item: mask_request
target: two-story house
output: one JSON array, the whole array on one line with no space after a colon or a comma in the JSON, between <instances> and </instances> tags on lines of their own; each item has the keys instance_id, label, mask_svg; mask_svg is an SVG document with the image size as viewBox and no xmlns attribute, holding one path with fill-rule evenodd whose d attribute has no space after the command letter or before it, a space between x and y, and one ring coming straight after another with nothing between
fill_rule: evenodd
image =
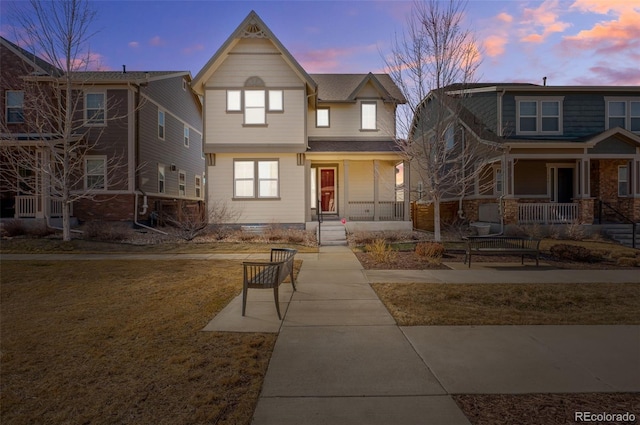
<instances>
[{"instance_id":1,"label":"two-story house","mask_svg":"<svg viewBox=\"0 0 640 425\"><path fill-rule=\"evenodd\" d=\"M74 91L78 101L75 118L79 124L74 127L80 142L90 150L82 154L83 161L72 189L75 200L72 206L72 215L80 221L108 221L145 222L154 211L161 217L163 213L179 214L187 204L204 212L204 159L202 151L202 108L200 100L190 89L191 75L185 71L174 72L168 71L130 72L123 67L122 72L109 71L77 72L73 73ZM48 165L55 161L50 150L58 129L38 129L36 121L43 119L35 109L43 109L41 96L36 99L30 92L35 81L40 86L48 84L55 91L62 72L35 55L2 38L0 42L2 67L2 83L0 101L3 107L1 142L4 150L30 146L33 157L31 164L23 164L21 174L30 176L33 185L22 185L15 174L11 176L11 167L3 166L2 203L2 216L24 219L47 219L61 216L61 208L48 174L55 169Z\"/></svg>"},{"instance_id":2,"label":"two-story house","mask_svg":"<svg viewBox=\"0 0 640 425\"><path fill-rule=\"evenodd\" d=\"M395 108L405 100L396 86L386 74L308 74L254 11L252 11L195 77L191 87L204 99L204 149L207 160L207 200L210 206L221 202L239 214L238 224L273 224L301 228L313 228L319 212L325 217L345 218L353 225L378 229L391 228L410 229L409 198L398 195L398 173L408 173L408 167L401 168L402 160L395 143Z\"/></svg>"},{"instance_id":3,"label":"two-story house","mask_svg":"<svg viewBox=\"0 0 640 425\"><path fill-rule=\"evenodd\" d=\"M479 83L464 87L452 86L445 90L447 96L463 105L458 117L459 125L465 128L469 140L498 146L499 158L486 165L462 201L465 217L472 221L501 222L508 225L539 223L544 224L570 223L593 224L607 220L640 221L640 87L543 86L530 84L501 84ZM411 181L415 191L419 182ZM459 198L448 200L459 203Z\"/></svg>"}]
</instances>

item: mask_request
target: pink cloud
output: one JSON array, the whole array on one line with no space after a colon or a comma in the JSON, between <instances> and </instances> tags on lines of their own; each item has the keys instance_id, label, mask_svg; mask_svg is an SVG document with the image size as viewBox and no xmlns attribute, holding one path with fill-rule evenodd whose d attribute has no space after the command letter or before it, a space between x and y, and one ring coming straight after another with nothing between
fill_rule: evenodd
<instances>
[{"instance_id":1,"label":"pink cloud","mask_svg":"<svg viewBox=\"0 0 640 425\"><path fill-rule=\"evenodd\" d=\"M149 40L149 44L153 46L159 46L164 45L164 41L162 40L160 36L155 36Z\"/></svg>"},{"instance_id":2,"label":"pink cloud","mask_svg":"<svg viewBox=\"0 0 640 425\"><path fill-rule=\"evenodd\" d=\"M482 45L485 53L490 57L494 57L502 55L505 51L505 47L508 41L508 37L500 35L492 35L484 38Z\"/></svg>"},{"instance_id":3,"label":"pink cloud","mask_svg":"<svg viewBox=\"0 0 640 425\"><path fill-rule=\"evenodd\" d=\"M559 21L560 11L560 5L558 0L546 0L536 8L525 8L523 12L522 23L524 27L520 40L524 42L531 42L538 43L542 42L550 35L554 33L562 32L572 25L567 22Z\"/></svg>"},{"instance_id":4,"label":"pink cloud","mask_svg":"<svg viewBox=\"0 0 640 425\"><path fill-rule=\"evenodd\" d=\"M139 46L139 42L135 41L132 41L128 43L128 46L132 48L138 48Z\"/></svg>"},{"instance_id":5,"label":"pink cloud","mask_svg":"<svg viewBox=\"0 0 640 425\"><path fill-rule=\"evenodd\" d=\"M294 57L296 57L304 69L311 73L328 72L333 71L339 68L341 64L340 58L344 57L354 52L355 49L351 48L346 48L342 49L338 48L326 48L328 49L310 50L302 51L293 53Z\"/></svg>"},{"instance_id":6,"label":"pink cloud","mask_svg":"<svg viewBox=\"0 0 640 425\"><path fill-rule=\"evenodd\" d=\"M621 12L624 11L632 11L638 8L638 3L634 4L634 2L629 0L577 0L570 6L583 12L589 12L601 14L607 14L611 11Z\"/></svg>"},{"instance_id":7,"label":"pink cloud","mask_svg":"<svg viewBox=\"0 0 640 425\"><path fill-rule=\"evenodd\" d=\"M496 17L497 20L506 23L511 23L513 20L513 16L512 16L507 13L503 12L499 14Z\"/></svg>"},{"instance_id":8,"label":"pink cloud","mask_svg":"<svg viewBox=\"0 0 640 425\"><path fill-rule=\"evenodd\" d=\"M589 29L580 31L577 35L564 37L563 46L565 50L576 49L588 49L603 54L636 52L640 51L640 12L630 10L620 14L617 20L611 20L598 23Z\"/></svg>"},{"instance_id":9,"label":"pink cloud","mask_svg":"<svg viewBox=\"0 0 640 425\"><path fill-rule=\"evenodd\" d=\"M190 46L188 46L182 49L182 52L185 54L189 55L198 51L200 51L204 50L204 45L201 43Z\"/></svg>"},{"instance_id":10,"label":"pink cloud","mask_svg":"<svg viewBox=\"0 0 640 425\"><path fill-rule=\"evenodd\" d=\"M601 62L589 68L589 74L586 76L580 77L575 80L577 84L586 85L611 85L634 86L640 85L640 70L636 67L630 67L613 69L606 63Z\"/></svg>"}]
</instances>

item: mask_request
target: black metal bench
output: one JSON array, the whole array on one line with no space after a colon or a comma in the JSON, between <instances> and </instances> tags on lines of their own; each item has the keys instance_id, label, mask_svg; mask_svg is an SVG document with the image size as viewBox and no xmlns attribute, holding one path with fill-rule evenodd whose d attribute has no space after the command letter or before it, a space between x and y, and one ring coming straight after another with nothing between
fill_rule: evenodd
<instances>
[{"instance_id":1,"label":"black metal bench","mask_svg":"<svg viewBox=\"0 0 640 425\"><path fill-rule=\"evenodd\" d=\"M536 266L539 266L540 239L531 238L500 236L472 236L466 238L465 262L471 267L471 259L472 255L520 255L523 265L525 256L530 256L535 258L536 262Z\"/></svg>"},{"instance_id":2,"label":"black metal bench","mask_svg":"<svg viewBox=\"0 0 640 425\"><path fill-rule=\"evenodd\" d=\"M271 248L270 262L243 262L243 296L242 315L245 316L248 289L273 289L278 318L282 320L279 305L278 287L289 276L294 290L296 291L294 275L294 257L298 250L287 248Z\"/></svg>"}]
</instances>

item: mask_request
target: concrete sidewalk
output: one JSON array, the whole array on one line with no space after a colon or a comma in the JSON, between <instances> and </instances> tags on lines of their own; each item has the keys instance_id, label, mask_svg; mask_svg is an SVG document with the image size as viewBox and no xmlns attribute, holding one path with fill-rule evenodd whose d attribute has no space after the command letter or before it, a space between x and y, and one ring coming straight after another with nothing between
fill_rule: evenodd
<instances>
[{"instance_id":1,"label":"concrete sidewalk","mask_svg":"<svg viewBox=\"0 0 640 425\"><path fill-rule=\"evenodd\" d=\"M298 278L298 291L281 295L287 306L285 318L277 329L280 333L271 359L253 421L256 425L279 424L470 424L450 394L480 393L591 392L640 391L640 326L570 326L398 327L370 286L369 281L398 281L402 276L412 281L475 282L495 281L500 272L478 274L479 270L441 271L433 275L400 271L388 272L365 271L350 250L340 247L322 248L317 258L306 258ZM593 281L593 271L564 274L535 273L532 279L529 270L505 274L505 281ZM259 301L260 295L255 295L253 320L259 320L261 309L276 316L272 298ZM617 277L601 274L595 278L610 281L638 281L631 272Z\"/></svg>"}]
</instances>

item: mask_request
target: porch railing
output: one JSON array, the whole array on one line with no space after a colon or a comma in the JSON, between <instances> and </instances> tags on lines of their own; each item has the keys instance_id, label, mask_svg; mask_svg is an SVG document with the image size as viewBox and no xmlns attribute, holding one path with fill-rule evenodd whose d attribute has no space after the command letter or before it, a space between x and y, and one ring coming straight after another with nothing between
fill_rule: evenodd
<instances>
[{"instance_id":1,"label":"porch railing","mask_svg":"<svg viewBox=\"0 0 640 425\"><path fill-rule=\"evenodd\" d=\"M372 201L349 201L349 207L348 220L353 221L372 221L376 220L376 204ZM400 221L404 220L404 202L388 201L380 201L377 205L377 221Z\"/></svg>"},{"instance_id":2,"label":"porch railing","mask_svg":"<svg viewBox=\"0 0 640 425\"><path fill-rule=\"evenodd\" d=\"M518 222L521 224L562 224L571 223L577 220L579 211L577 203L524 203L518 205Z\"/></svg>"},{"instance_id":3,"label":"porch railing","mask_svg":"<svg viewBox=\"0 0 640 425\"><path fill-rule=\"evenodd\" d=\"M37 209L36 206L38 201L37 196L33 195L19 195L15 197L15 218L36 218ZM49 217L62 217L62 201L58 198L51 198L50 202ZM73 204L70 213L71 217L73 214Z\"/></svg>"}]
</instances>

